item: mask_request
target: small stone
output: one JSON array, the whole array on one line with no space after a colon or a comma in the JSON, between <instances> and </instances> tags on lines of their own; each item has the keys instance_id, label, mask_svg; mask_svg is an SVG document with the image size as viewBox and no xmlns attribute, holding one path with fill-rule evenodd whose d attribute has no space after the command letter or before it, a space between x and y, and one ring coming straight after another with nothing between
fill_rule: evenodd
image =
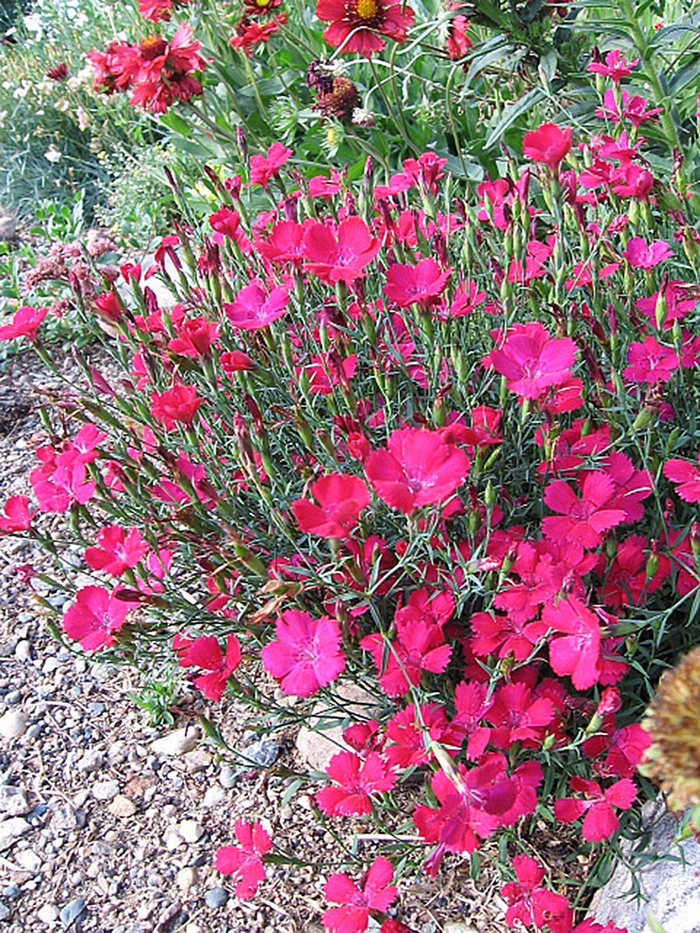
<instances>
[{"instance_id":1,"label":"small stone","mask_svg":"<svg viewBox=\"0 0 700 933\"><path fill-rule=\"evenodd\" d=\"M29 872L36 873L42 868L42 861L39 855L30 848L21 850L14 854L14 860L20 867Z\"/></svg>"},{"instance_id":2,"label":"small stone","mask_svg":"<svg viewBox=\"0 0 700 933\"><path fill-rule=\"evenodd\" d=\"M185 933L201 933L201 928L197 924L191 923L185 927Z\"/></svg>"},{"instance_id":3,"label":"small stone","mask_svg":"<svg viewBox=\"0 0 700 933\"><path fill-rule=\"evenodd\" d=\"M57 658L53 657L48 657L45 661L42 667L42 672L45 674L50 674L52 673L61 667L61 662Z\"/></svg>"},{"instance_id":4,"label":"small stone","mask_svg":"<svg viewBox=\"0 0 700 933\"><path fill-rule=\"evenodd\" d=\"M123 819L131 818L136 812L137 808L133 801L122 794L118 794L109 805L108 810L114 816Z\"/></svg>"},{"instance_id":5,"label":"small stone","mask_svg":"<svg viewBox=\"0 0 700 933\"><path fill-rule=\"evenodd\" d=\"M20 889L17 885L13 884L9 884L4 887L2 891L3 896L13 900L19 897L21 893Z\"/></svg>"},{"instance_id":6,"label":"small stone","mask_svg":"<svg viewBox=\"0 0 700 933\"><path fill-rule=\"evenodd\" d=\"M7 738L17 738L23 736L27 730L28 726L28 721L26 715L20 710L11 710L4 714L0 719L0 736Z\"/></svg>"},{"instance_id":7,"label":"small stone","mask_svg":"<svg viewBox=\"0 0 700 933\"><path fill-rule=\"evenodd\" d=\"M0 903L0 922L3 922L9 919L10 915L10 909L4 904Z\"/></svg>"},{"instance_id":8,"label":"small stone","mask_svg":"<svg viewBox=\"0 0 700 933\"><path fill-rule=\"evenodd\" d=\"M97 772L104 766L104 755L100 750L94 749L88 749L82 756L78 763L78 770L85 774Z\"/></svg>"},{"instance_id":9,"label":"small stone","mask_svg":"<svg viewBox=\"0 0 700 933\"><path fill-rule=\"evenodd\" d=\"M5 702L7 706L12 706L18 704L22 698L22 694L20 690L13 690L7 694L5 698Z\"/></svg>"},{"instance_id":10,"label":"small stone","mask_svg":"<svg viewBox=\"0 0 700 933\"><path fill-rule=\"evenodd\" d=\"M43 923L47 925L53 925L59 918L59 910L54 904L46 904L37 912L37 918Z\"/></svg>"},{"instance_id":11,"label":"small stone","mask_svg":"<svg viewBox=\"0 0 700 933\"><path fill-rule=\"evenodd\" d=\"M13 816L23 816L30 812L31 808L26 797L25 791L20 788L9 785L0 785L0 812Z\"/></svg>"},{"instance_id":12,"label":"small stone","mask_svg":"<svg viewBox=\"0 0 700 933\"><path fill-rule=\"evenodd\" d=\"M188 728L183 728L172 732L153 742L151 746L154 752L157 754L174 757L181 756L194 749L198 740L198 735L196 731Z\"/></svg>"},{"instance_id":13,"label":"small stone","mask_svg":"<svg viewBox=\"0 0 700 933\"><path fill-rule=\"evenodd\" d=\"M176 877L176 881L179 888L186 894L195 886L198 880L198 873L196 868L190 867L186 867L179 870Z\"/></svg>"},{"instance_id":14,"label":"small stone","mask_svg":"<svg viewBox=\"0 0 700 933\"><path fill-rule=\"evenodd\" d=\"M203 749L195 749L183 755L183 759L187 771L191 773L195 773L199 771L206 770L212 764L212 757L208 752Z\"/></svg>"},{"instance_id":15,"label":"small stone","mask_svg":"<svg viewBox=\"0 0 700 933\"><path fill-rule=\"evenodd\" d=\"M212 785L207 790L202 801L202 806L206 808L214 808L221 805L226 801L227 797L226 791L221 787L217 785Z\"/></svg>"},{"instance_id":16,"label":"small stone","mask_svg":"<svg viewBox=\"0 0 700 933\"><path fill-rule=\"evenodd\" d=\"M178 829L179 832L184 841L189 844L195 844L204 834L204 829L200 823L192 819L187 819L180 822Z\"/></svg>"},{"instance_id":17,"label":"small stone","mask_svg":"<svg viewBox=\"0 0 700 933\"><path fill-rule=\"evenodd\" d=\"M60 910L60 918L61 922L66 929L77 929L85 918L87 912L84 898L76 898Z\"/></svg>"},{"instance_id":18,"label":"small stone","mask_svg":"<svg viewBox=\"0 0 700 933\"><path fill-rule=\"evenodd\" d=\"M31 660L31 643L27 640L20 640L15 647L15 658L19 661L25 662Z\"/></svg>"},{"instance_id":19,"label":"small stone","mask_svg":"<svg viewBox=\"0 0 700 933\"><path fill-rule=\"evenodd\" d=\"M207 891L204 896L204 900L207 907L211 909L218 909L224 906L227 902L229 898L228 893L222 888L216 887Z\"/></svg>"},{"instance_id":20,"label":"small stone","mask_svg":"<svg viewBox=\"0 0 700 933\"><path fill-rule=\"evenodd\" d=\"M0 851L10 848L18 838L30 831L31 827L29 823L24 819L20 817L13 817L0 823Z\"/></svg>"},{"instance_id":21,"label":"small stone","mask_svg":"<svg viewBox=\"0 0 700 933\"><path fill-rule=\"evenodd\" d=\"M119 794L119 784L115 781L108 780L95 783L92 788L92 794L95 799L99 801L107 801L114 800Z\"/></svg>"},{"instance_id":22,"label":"small stone","mask_svg":"<svg viewBox=\"0 0 700 933\"><path fill-rule=\"evenodd\" d=\"M220 784L226 789L230 789L234 787L236 783L236 771L229 765L222 765L220 770L219 779Z\"/></svg>"},{"instance_id":23,"label":"small stone","mask_svg":"<svg viewBox=\"0 0 700 933\"><path fill-rule=\"evenodd\" d=\"M166 832L164 836L164 842L165 846L168 851L174 851L181 846L184 842L183 838L175 828L171 827Z\"/></svg>"}]
</instances>

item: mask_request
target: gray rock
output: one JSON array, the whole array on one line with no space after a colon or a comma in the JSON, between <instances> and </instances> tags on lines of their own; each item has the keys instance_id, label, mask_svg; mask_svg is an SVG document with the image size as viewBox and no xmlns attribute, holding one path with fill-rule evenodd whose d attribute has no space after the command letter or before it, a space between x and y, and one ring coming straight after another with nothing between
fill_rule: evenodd
<instances>
[{"instance_id":1,"label":"gray rock","mask_svg":"<svg viewBox=\"0 0 700 933\"><path fill-rule=\"evenodd\" d=\"M222 786L227 789L231 789L235 786L237 778L235 769L228 765L222 765L219 774L219 781Z\"/></svg>"},{"instance_id":2,"label":"gray rock","mask_svg":"<svg viewBox=\"0 0 700 933\"><path fill-rule=\"evenodd\" d=\"M119 785L117 781L110 780L96 782L92 788L92 794L95 799L99 801L110 801L117 797L119 793Z\"/></svg>"},{"instance_id":3,"label":"gray rock","mask_svg":"<svg viewBox=\"0 0 700 933\"><path fill-rule=\"evenodd\" d=\"M224 906L227 902L229 898L228 893L222 888L216 887L207 891L204 896L204 900L207 907L211 909L218 909Z\"/></svg>"},{"instance_id":4,"label":"gray rock","mask_svg":"<svg viewBox=\"0 0 700 933\"><path fill-rule=\"evenodd\" d=\"M9 919L10 915L10 909L4 904L0 902L0 922L3 922Z\"/></svg>"},{"instance_id":5,"label":"gray rock","mask_svg":"<svg viewBox=\"0 0 700 933\"><path fill-rule=\"evenodd\" d=\"M71 929L76 930L82 923L85 919L87 914L86 904L84 898L76 898L60 910L60 918L61 922L66 929Z\"/></svg>"},{"instance_id":6,"label":"gray rock","mask_svg":"<svg viewBox=\"0 0 700 933\"><path fill-rule=\"evenodd\" d=\"M100 750L94 749L88 749L82 756L78 763L78 770L83 773L93 773L100 770L104 764L104 755Z\"/></svg>"},{"instance_id":7,"label":"gray rock","mask_svg":"<svg viewBox=\"0 0 700 933\"><path fill-rule=\"evenodd\" d=\"M227 800L227 795L223 787L212 784L207 790L202 801L202 806L206 808L214 808L223 804Z\"/></svg>"},{"instance_id":8,"label":"gray rock","mask_svg":"<svg viewBox=\"0 0 700 933\"><path fill-rule=\"evenodd\" d=\"M28 726L28 720L25 714L20 710L10 710L0 718L0 736L7 738L18 738L26 733Z\"/></svg>"},{"instance_id":9,"label":"gray rock","mask_svg":"<svg viewBox=\"0 0 700 933\"><path fill-rule=\"evenodd\" d=\"M38 919L43 923L47 925L53 925L59 918L59 910L54 904L45 904L40 909L37 914Z\"/></svg>"},{"instance_id":10,"label":"gray rock","mask_svg":"<svg viewBox=\"0 0 700 933\"><path fill-rule=\"evenodd\" d=\"M25 792L20 788L9 785L0 785L0 812L4 813L10 816L23 816L30 812L31 808L27 800Z\"/></svg>"},{"instance_id":11,"label":"gray rock","mask_svg":"<svg viewBox=\"0 0 700 933\"><path fill-rule=\"evenodd\" d=\"M648 915L652 916L669 933L697 933L700 928L700 886L697 881L700 870L700 845L693 838L677 844L675 840L679 821L665 811L663 800L646 804L642 811L643 825L651 835L643 847L622 840L621 846L626 864L630 863L634 871L634 878L641 889L642 899L638 901L633 894L633 876L624 864L618 864L609 882L595 894L589 916L604 924L611 921L631 933L651 933Z\"/></svg>"},{"instance_id":12,"label":"gray rock","mask_svg":"<svg viewBox=\"0 0 700 933\"><path fill-rule=\"evenodd\" d=\"M197 842L204 834L204 829L198 821L191 819L181 821L178 827L179 834L186 843L193 844Z\"/></svg>"},{"instance_id":13,"label":"gray rock","mask_svg":"<svg viewBox=\"0 0 700 933\"><path fill-rule=\"evenodd\" d=\"M0 851L3 851L11 847L15 841L26 833L30 831L31 827L29 823L24 819L20 817L13 817L0 823Z\"/></svg>"},{"instance_id":14,"label":"gray rock","mask_svg":"<svg viewBox=\"0 0 700 933\"><path fill-rule=\"evenodd\" d=\"M153 742L151 747L156 754L173 757L181 756L192 750L196 746L198 739L198 732L192 729L184 728L172 732Z\"/></svg>"}]
</instances>

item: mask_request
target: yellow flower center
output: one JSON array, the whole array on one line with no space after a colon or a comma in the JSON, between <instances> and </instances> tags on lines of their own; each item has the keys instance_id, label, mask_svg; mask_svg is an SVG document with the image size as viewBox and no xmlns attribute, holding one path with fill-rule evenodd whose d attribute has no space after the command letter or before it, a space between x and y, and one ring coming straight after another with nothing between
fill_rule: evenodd
<instances>
[{"instance_id":1,"label":"yellow flower center","mask_svg":"<svg viewBox=\"0 0 700 933\"><path fill-rule=\"evenodd\" d=\"M357 4L356 9L358 17L363 20L372 20L377 15L378 7L376 0L357 0Z\"/></svg>"}]
</instances>

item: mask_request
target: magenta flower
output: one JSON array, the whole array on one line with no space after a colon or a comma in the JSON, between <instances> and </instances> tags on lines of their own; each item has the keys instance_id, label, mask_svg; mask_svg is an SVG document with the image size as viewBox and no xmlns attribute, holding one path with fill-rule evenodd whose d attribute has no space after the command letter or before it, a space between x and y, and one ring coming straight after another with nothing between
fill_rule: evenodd
<instances>
[{"instance_id":1,"label":"magenta flower","mask_svg":"<svg viewBox=\"0 0 700 933\"><path fill-rule=\"evenodd\" d=\"M379 240L371 235L369 228L361 218L352 216L341 221L335 233L327 225L320 223L308 224L304 235L303 246L308 270L328 285L343 281L349 284L364 275L364 269L375 259L380 247Z\"/></svg>"},{"instance_id":2,"label":"magenta flower","mask_svg":"<svg viewBox=\"0 0 700 933\"><path fill-rule=\"evenodd\" d=\"M379 675L380 686L390 696L401 696L409 692L411 686L417 686L420 682L423 671L442 673L446 668L451 658L452 646L445 643L444 635L441 628L425 619L417 618L404 621L397 621L397 638L392 644L392 649L387 655L385 637L379 633L370 634L360 641L361 647L371 654Z\"/></svg>"},{"instance_id":3,"label":"magenta flower","mask_svg":"<svg viewBox=\"0 0 700 933\"><path fill-rule=\"evenodd\" d=\"M4 507L4 515L0 515L0 534L12 534L30 530L32 516L29 510L29 499L24 496L18 495L8 498Z\"/></svg>"},{"instance_id":4,"label":"magenta flower","mask_svg":"<svg viewBox=\"0 0 700 933\"><path fill-rule=\"evenodd\" d=\"M373 451L365 461L365 470L370 484L380 498L391 507L407 514L426 505L442 504L464 483L470 466L469 460L465 453L443 439L440 433L414 428L403 428L393 432L388 441L388 449Z\"/></svg>"},{"instance_id":5,"label":"magenta flower","mask_svg":"<svg viewBox=\"0 0 700 933\"><path fill-rule=\"evenodd\" d=\"M568 483L562 480L556 481L548 485L544 494L544 502L553 511L559 513L556 517L548 517L542 520L543 535L558 544L576 544L586 549L594 548L603 542L603 534L626 520L625 510L613 507L617 491L614 481L604 472L593 471L585 474L580 482L580 499Z\"/></svg>"},{"instance_id":6,"label":"magenta flower","mask_svg":"<svg viewBox=\"0 0 700 933\"><path fill-rule=\"evenodd\" d=\"M640 127L642 123L647 121L664 111L661 107L654 108L647 110L648 100L639 96L630 97L627 91L620 89L621 108L618 104L616 93L612 88L604 93L603 102L603 107L596 110L595 115L601 119L608 119L612 124L626 119L636 128Z\"/></svg>"},{"instance_id":7,"label":"magenta flower","mask_svg":"<svg viewBox=\"0 0 700 933\"><path fill-rule=\"evenodd\" d=\"M369 925L370 911L386 912L397 896L397 888L389 883L393 880L393 868L390 861L383 857L378 857L372 864L363 879L360 886L356 885L346 874L338 873L330 876L324 887L324 893L327 900L343 906L326 911L322 918L325 928L333 933L362 933Z\"/></svg>"},{"instance_id":8,"label":"magenta flower","mask_svg":"<svg viewBox=\"0 0 700 933\"><path fill-rule=\"evenodd\" d=\"M673 254L668 243L662 240L658 240L648 244L640 237L634 237L628 241L623 258L634 268L640 268L648 271L667 259L672 258Z\"/></svg>"},{"instance_id":9,"label":"magenta flower","mask_svg":"<svg viewBox=\"0 0 700 933\"><path fill-rule=\"evenodd\" d=\"M178 665L182 667L198 667L209 672L194 678L193 683L208 699L217 702L222 698L228 680L238 667L241 661L241 647L234 634L228 636L224 655L215 636L202 636L193 640L177 635L172 645L179 655Z\"/></svg>"},{"instance_id":10,"label":"magenta flower","mask_svg":"<svg viewBox=\"0 0 700 933\"><path fill-rule=\"evenodd\" d=\"M570 151L572 143L572 132L570 126L563 130L553 123L544 123L537 129L526 134L523 140L523 155L528 159L536 163L545 164L554 173Z\"/></svg>"},{"instance_id":11,"label":"magenta flower","mask_svg":"<svg viewBox=\"0 0 700 933\"><path fill-rule=\"evenodd\" d=\"M600 649L601 645L600 624L597 617L576 596L570 595L565 599L561 599L555 604L548 604L542 612L542 621L557 634L550 640L549 653L551 668L560 676L570 676L576 690L585 690L595 685L600 678Z\"/></svg>"},{"instance_id":12,"label":"magenta flower","mask_svg":"<svg viewBox=\"0 0 700 933\"><path fill-rule=\"evenodd\" d=\"M338 622L328 617L315 620L305 611L287 610L277 621L275 627L276 640L262 649L262 659L266 670L279 681L283 693L307 698L336 679L345 668L345 658L340 648L341 634Z\"/></svg>"},{"instance_id":13,"label":"magenta flower","mask_svg":"<svg viewBox=\"0 0 700 933\"><path fill-rule=\"evenodd\" d=\"M223 846L216 852L214 866L216 870L225 875L235 875L238 879L235 890L236 896L243 901L255 897L259 883L265 879L266 875L262 858L273 849L273 843L270 837L259 822L251 823L239 820L234 825L234 830L239 846Z\"/></svg>"},{"instance_id":14,"label":"magenta flower","mask_svg":"<svg viewBox=\"0 0 700 933\"><path fill-rule=\"evenodd\" d=\"M520 855L513 858L513 867L518 881L505 884L501 890L501 895L509 906L506 912L506 922L510 928L527 929L534 927L539 930L547 925L552 933L570 933L573 916L566 897L554 893L541 886L546 871L533 859L527 856Z\"/></svg>"},{"instance_id":15,"label":"magenta flower","mask_svg":"<svg viewBox=\"0 0 700 933\"><path fill-rule=\"evenodd\" d=\"M168 349L179 355L194 358L209 358L211 347L217 339L219 334L219 325L208 321L203 316L182 323L177 337L171 339L168 343Z\"/></svg>"},{"instance_id":16,"label":"magenta flower","mask_svg":"<svg viewBox=\"0 0 700 933\"><path fill-rule=\"evenodd\" d=\"M0 342L12 340L22 337L26 337L32 342L36 341L39 327L49 312L48 307L38 310L29 306L23 306L16 311L10 324L0 327Z\"/></svg>"},{"instance_id":17,"label":"magenta flower","mask_svg":"<svg viewBox=\"0 0 700 933\"><path fill-rule=\"evenodd\" d=\"M603 791L597 782L574 776L569 783L572 791L585 794L585 798L565 798L554 801L554 815L557 820L567 823L575 821L585 814L582 827L583 838L590 842L601 842L610 838L620 825L613 808L629 810L636 799L636 789L631 779L623 778Z\"/></svg>"},{"instance_id":18,"label":"magenta flower","mask_svg":"<svg viewBox=\"0 0 700 933\"><path fill-rule=\"evenodd\" d=\"M256 330L269 326L272 322L282 317L286 312L289 300L289 295L283 287L276 287L268 295L260 279L255 279L252 283L241 290L236 297L234 302L223 306L227 316L235 328L249 331Z\"/></svg>"},{"instance_id":19,"label":"magenta flower","mask_svg":"<svg viewBox=\"0 0 700 933\"><path fill-rule=\"evenodd\" d=\"M638 58L630 62L625 59L620 50L616 49L607 53L603 62L595 61L588 65L587 72L602 75L611 79L614 84L619 84L622 79L630 76L633 70L639 63L640 59Z\"/></svg>"},{"instance_id":20,"label":"magenta flower","mask_svg":"<svg viewBox=\"0 0 700 933\"><path fill-rule=\"evenodd\" d=\"M439 264L433 259L423 259L415 265L403 265L396 263L389 268L384 289L385 296L400 308L408 307L414 303L422 308L426 308L438 301L448 282L451 274L451 269L443 272Z\"/></svg>"},{"instance_id":21,"label":"magenta flower","mask_svg":"<svg viewBox=\"0 0 700 933\"><path fill-rule=\"evenodd\" d=\"M371 795L387 792L394 787L396 776L389 764L376 752L370 752L364 759L350 751L342 751L334 755L326 769L327 776L339 786L335 787L324 787L316 796L319 808L329 816L366 815L372 812Z\"/></svg>"},{"instance_id":22,"label":"magenta flower","mask_svg":"<svg viewBox=\"0 0 700 933\"><path fill-rule=\"evenodd\" d=\"M652 385L668 382L681 365L675 349L661 345L651 334L642 342L636 342L631 344L628 351L628 365L625 369L623 374L626 379L637 384L647 384Z\"/></svg>"},{"instance_id":23,"label":"magenta flower","mask_svg":"<svg viewBox=\"0 0 700 933\"><path fill-rule=\"evenodd\" d=\"M250 185L260 185L266 189L270 180L278 175L280 170L293 154L291 149L286 148L280 142L276 142L268 150L267 156L253 155L250 159Z\"/></svg>"},{"instance_id":24,"label":"magenta flower","mask_svg":"<svg viewBox=\"0 0 700 933\"><path fill-rule=\"evenodd\" d=\"M126 531L121 526L114 525L102 529L98 534L98 546L85 549L85 561L90 568L97 571L102 571L113 576L120 577L128 568L134 568L144 557L148 550L148 545L137 529L133 528Z\"/></svg>"},{"instance_id":25,"label":"magenta flower","mask_svg":"<svg viewBox=\"0 0 700 933\"><path fill-rule=\"evenodd\" d=\"M366 484L357 477L340 474L330 474L321 478L309 488L318 505L306 499L300 499L293 502L291 507L300 530L306 533L318 535L323 538L344 540L348 538L358 522L360 512L369 505L370 497Z\"/></svg>"},{"instance_id":26,"label":"magenta flower","mask_svg":"<svg viewBox=\"0 0 700 933\"><path fill-rule=\"evenodd\" d=\"M684 501L692 503L700 501L700 469L689 462L679 459L671 459L664 464L663 471L666 478L677 485L676 492ZM700 466L700 454L697 462Z\"/></svg>"},{"instance_id":27,"label":"magenta flower","mask_svg":"<svg viewBox=\"0 0 700 933\"><path fill-rule=\"evenodd\" d=\"M111 593L105 588L97 586L86 586L78 592L74 603L63 615L63 628L68 637L79 642L84 651L92 651L110 647L116 642L113 633L122 628L128 615L139 604L118 598L118 589Z\"/></svg>"},{"instance_id":28,"label":"magenta flower","mask_svg":"<svg viewBox=\"0 0 700 933\"><path fill-rule=\"evenodd\" d=\"M508 388L521 398L534 400L543 397L550 389L567 381L572 375L571 370L576 358L576 346L570 338L552 339L542 324L534 323L513 326L508 332L500 347L492 351L484 360L484 364L493 366L498 373L506 377Z\"/></svg>"}]
</instances>

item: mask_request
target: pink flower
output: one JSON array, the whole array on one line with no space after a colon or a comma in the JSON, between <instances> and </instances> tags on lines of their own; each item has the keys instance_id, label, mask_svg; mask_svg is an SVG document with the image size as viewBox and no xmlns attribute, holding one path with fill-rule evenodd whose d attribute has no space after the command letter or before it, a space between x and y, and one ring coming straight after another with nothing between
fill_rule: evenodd
<instances>
[{"instance_id":1,"label":"pink flower","mask_svg":"<svg viewBox=\"0 0 700 933\"><path fill-rule=\"evenodd\" d=\"M78 591L74 604L64 613L63 620L64 631L69 638L79 641L84 651L91 651L110 647L116 642L113 633L121 629L128 615L139 604L118 598L118 589L111 593L105 588L97 586L87 586Z\"/></svg>"},{"instance_id":2,"label":"pink flower","mask_svg":"<svg viewBox=\"0 0 700 933\"><path fill-rule=\"evenodd\" d=\"M563 130L553 123L544 123L537 130L527 133L523 141L523 155L532 161L544 164L554 173L570 151L572 143L572 132L570 126Z\"/></svg>"},{"instance_id":3,"label":"pink flower","mask_svg":"<svg viewBox=\"0 0 700 933\"><path fill-rule=\"evenodd\" d=\"M364 275L364 269L375 259L380 247L379 239L371 236L369 228L361 218L353 216L341 221L335 232L325 224L319 223L308 224L304 235L303 246L308 271L327 284L334 284L340 280L350 284Z\"/></svg>"},{"instance_id":4,"label":"pink flower","mask_svg":"<svg viewBox=\"0 0 700 933\"><path fill-rule=\"evenodd\" d=\"M255 279L252 283L241 290L236 297L234 302L223 306L228 318L235 328L248 331L257 330L268 326L274 321L282 317L286 312L289 300L289 295L283 287L275 287L268 296L260 279Z\"/></svg>"},{"instance_id":5,"label":"pink flower","mask_svg":"<svg viewBox=\"0 0 700 933\"><path fill-rule=\"evenodd\" d=\"M684 501L692 503L700 501L700 469L689 462L679 459L671 459L664 464L663 471L666 478L677 485L676 492ZM700 466L700 454L697 462Z\"/></svg>"},{"instance_id":6,"label":"pink flower","mask_svg":"<svg viewBox=\"0 0 700 933\"><path fill-rule=\"evenodd\" d=\"M241 647L234 634L228 636L224 655L215 636L202 636L193 640L177 635L172 645L179 655L178 664L183 667L198 667L209 672L194 678L193 683L208 699L218 702L225 692L227 681L239 666L241 659Z\"/></svg>"},{"instance_id":7,"label":"pink flower","mask_svg":"<svg viewBox=\"0 0 700 933\"><path fill-rule=\"evenodd\" d=\"M293 150L285 148L281 143L276 142L269 148L267 156L253 155L250 159L250 185L260 185L266 189L269 181L278 175L280 170L293 154Z\"/></svg>"},{"instance_id":8,"label":"pink flower","mask_svg":"<svg viewBox=\"0 0 700 933\"><path fill-rule=\"evenodd\" d=\"M444 635L441 628L422 618L397 621L397 636L387 656L385 637L378 633L368 635L360 642L361 646L371 654L379 675L379 682L383 690L390 696L398 696L407 694L411 687L419 685L423 671L442 673L449 663L452 650L451 645L445 644Z\"/></svg>"},{"instance_id":9,"label":"pink flower","mask_svg":"<svg viewBox=\"0 0 700 933\"><path fill-rule=\"evenodd\" d=\"M510 882L501 888L501 895L509 906L506 912L506 923L512 928L524 929L534 927L539 930L547 925L551 933L570 933L573 915L566 898L541 887L546 871L533 858L523 855L513 857L513 866L518 882Z\"/></svg>"},{"instance_id":10,"label":"pink flower","mask_svg":"<svg viewBox=\"0 0 700 933\"><path fill-rule=\"evenodd\" d=\"M672 258L673 254L668 243L662 240L654 241L648 245L641 237L634 237L628 241L623 258L634 268L640 268L648 271L667 259Z\"/></svg>"},{"instance_id":11,"label":"pink flower","mask_svg":"<svg viewBox=\"0 0 700 933\"><path fill-rule=\"evenodd\" d=\"M626 520L626 514L622 509L613 507L617 491L614 481L604 472L592 471L584 475L580 485L581 499L577 496L569 484L562 480L548 484L544 494L544 502L553 511L560 514L556 517L548 517L542 520L542 531L546 537L560 544L566 543L577 544L586 549L597 547L603 541L603 534Z\"/></svg>"},{"instance_id":12,"label":"pink flower","mask_svg":"<svg viewBox=\"0 0 700 933\"><path fill-rule=\"evenodd\" d=\"M148 550L148 545L137 529L133 528L126 532L121 526L114 525L102 529L98 534L98 546L85 549L85 561L91 569L104 572L117 577L121 576L127 569L136 567L146 554Z\"/></svg>"},{"instance_id":13,"label":"pink flower","mask_svg":"<svg viewBox=\"0 0 700 933\"><path fill-rule=\"evenodd\" d=\"M402 265L397 263L391 266L388 271L384 293L389 300L401 308L408 307L414 303L425 309L437 301L444 290L451 274L451 269L443 272L439 264L433 259L425 259L414 265Z\"/></svg>"},{"instance_id":14,"label":"pink flower","mask_svg":"<svg viewBox=\"0 0 700 933\"><path fill-rule=\"evenodd\" d=\"M602 75L611 79L615 84L619 84L622 79L631 75L633 70L639 63L640 59L638 58L630 62L625 59L620 50L616 49L606 53L604 62L594 61L588 65L587 72Z\"/></svg>"},{"instance_id":15,"label":"pink flower","mask_svg":"<svg viewBox=\"0 0 700 933\"><path fill-rule=\"evenodd\" d=\"M362 933L369 925L370 911L386 912L397 896L397 888L389 883L393 880L393 868L390 861L383 857L379 857L372 864L361 882L360 886L356 885L346 874L338 873L330 876L324 887L324 894L328 901L342 905L325 912L322 919L326 929L335 933Z\"/></svg>"},{"instance_id":16,"label":"pink flower","mask_svg":"<svg viewBox=\"0 0 700 933\"><path fill-rule=\"evenodd\" d=\"M551 639L549 647L550 665L559 676L570 676L576 690L585 690L595 685L600 678L600 647L601 643L600 626L598 619L577 597L570 595L565 599L561 599L555 604L548 604L542 612L542 621L556 633L560 633Z\"/></svg>"},{"instance_id":17,"label":"pink flower","mask_svg":"<svg viewBox=\"0 0 700 933\"><path fill-rule=\"evenodd\" d=\"M648 384L652 385L668 382L681 365L675 349L661 345L651 334L642 342L636 342L631 344L628 351L628 364L623 373L625 379L638 384Z\"/></svg>"},{"instance_id":18,"label":"pink flower","mask_svg":"<svg viewBox=\"0 0 700 933\"><path fill-rule=\"evenodd\" d=\"M234 831L239 845L222 847L216 852L214 865L215 869L225 875L236 875L238 879L235 890L236 896L244 901L255 896L259 884L266 876L262 858L273 849L273 843L270 837L259 822L251 823L239 820L234 825Z\"/></svg>"},{"instance_id":19,"label":"pink flower","mask_svg":"<svg viewBox=\"0 0 700 933\"><path fill-rule=\"evenodd\" d=\"M386 36L399 43L404 42L409 28L413 25L415 17L412 9L403 3L381 0L319 0L315 15L322 21L331 23L322 35L326 42L337 48L342 47L343 53L357 53L367 58L383 51L386 43L380 36Z\"/></svg>"},{"instance_id":20,"label":"pink flower","mask_svg":"<svg viewBox=\"0 0 700 933\"><path fill-rule=\"evenodd\" d=\"M266 670L279 681L283 693L307 698L336 679L345 668L345 658L340 649L341 635L338 621L327 617L315 620L305 611L287 610L277 621L275 627L277 640L262 648L262 659Z\"/></svg>"},{"instance_id":21,"label":"pink flower","mask_svg":"<svg viewBox=\"0 0 700 933\"><path fill-rule=\"evenodd\" d=\"M151 398L152 414L155 419L162 424L166 431L170 431L179 423L190 426L202 401L197 399L195 387L179 383L163 393L152 393Z\"/></svg>"},{"instance_id":22,"label":"pink flower","mask_svg":"<svg viewBox=\"0 0 700 933\"><path fill-rule=\"evenodd\" d=\"M310 488L310 492L319 504L315 505L307 499L300 499L293 502L291 507L300 530L306 533L315 534L324 538L346 540L356 526L361 512L369 504L370 498L366 484L359 478L341 474L329 474L316 481Z\"/></svg>"},{"instance_id":23,"label":"pink flower","mask_svg":"<svg viewBox=\"0 0 700 933\"><path fill-rule=\"evenodd\" d=\"M590 842L601 842L610 838L620 825L613 808L629 810L636 799L636 790L633 782L628 778L623 778L603 791L597 782L574 776L570 782L570 790L586 794L585 798L565 798L554 801L554 815L557 820L567 823L575 821L585 814L582 829L583 838Z\"/></svg>"},{"instance_id":24,"label":"pink flower","mask_svg":"<svg viewBox=\"0 0 700 933\"><path fill-rule=\"evenodd\" d=\"M514 325L508 332L500 347L485 357L484 364L493 366L497 372L506 377L508 388L522 399L539 399L552 388L566 382L571 376L571 369L576 359L576 346L570 338L551 338L543 325L534 322L522 325Z\"/></svg>"},{"instance_id":25,"label":"pink flower","mask_svg":"<svg viewBox=\"0 0 700 933\"><path fill-rule=\"evenodd\" d=\"M388 442L388 449L374 451L367 458L364 465L370 484L380 498L390 506L406 514L426 505L443 504L464 482L470 466L468 457L452 444L446 442L440 433L414 428L403 428L393 432Z\"/></svg>"},{"instance_id":26,"label":"pink flower","mask_svg":"<svg viewBox=\"0 0 700 933\"><path fill-rule=\"evenodd\" d=\"M364 759L350 751L342 751L334 755L326 769L327 776L339 786L323 788L316 796L318 805L323 812L330 816L366 815L372 812L371 795L386 792L393 788L396 778L395 773L383 758L376 752L370 752Z\"/></svg>"},{"instance_id":27,"label":"pink flower","mask_svg":"<svg viewBox=\"0 0 700 933\"><path fill-rule=\"evenodd\" d=\"M29 530L31 526L31 520L32 516L29 510L29 500L26 496L17 495L9 498L6 502L4 508L4 515L0 515L0 534L12 534Z\"/></svg>"},{"instance_id":28,"label":"pink flower","mask_svg":"<svg viewBox=\"0 0 700 933\"><path fill-rule=\"evenodd\" d=\"M22 337L26 337L32 342L36 342L39 327L50 311L47 307L39 310L29 306L23 306L16 311L10 324L0 327L0 342L12 340Z\"/></svg>"}]
</instances>

